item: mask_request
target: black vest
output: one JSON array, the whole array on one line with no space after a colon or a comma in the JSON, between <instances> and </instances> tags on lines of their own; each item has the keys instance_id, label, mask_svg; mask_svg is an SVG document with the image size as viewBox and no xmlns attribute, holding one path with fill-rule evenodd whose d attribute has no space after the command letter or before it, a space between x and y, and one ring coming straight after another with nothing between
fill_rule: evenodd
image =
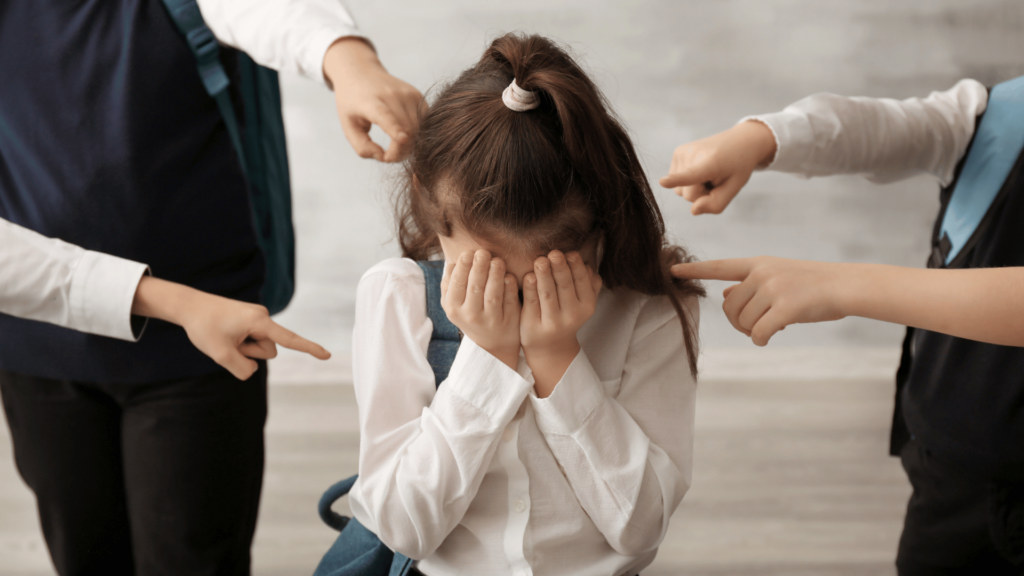
<instances>
[{"instance_id":1,"label":"black vest","mask_svg":"<svg viewBox=\"0 0 1024 576\"><path fill-rule=\"evenodd\" d=\"M224 296L256 302L264 276L264 263L255 238L244 176L215 102L202 88L194 57L159 0L5 0L0 7L0 216L17 224L83 247L146 263L156 276ZM152 320L138 344L95 336L0 314L0 369L37 376L84 381L149 382L209 373L221 369L190 344L182 328ZM231 74L237 53L226 49L221 54Z\"/></svg>"},{"instance_id":2,"label":"black vest","mask_svg":"<svg viewBox=\"0 0 1024 576\"><path fill-rule=\"evenodd\" d=\"M984 478L1005 479L1024 479L1024 348L987 344L918 329L909 329L904 345L904 355L897 377L897 398L891 449L895 455L911 434L938 458ZM1024 156L1022 152L975 234L947 268L984 268L1024 266ZM931 268L943 268L939 235L943 217L956 182L940 191L941 208L933 233L933 256L928 263ZM963 164L962 160L956 171L958 179Z\"/></svg>"}]
</instances>

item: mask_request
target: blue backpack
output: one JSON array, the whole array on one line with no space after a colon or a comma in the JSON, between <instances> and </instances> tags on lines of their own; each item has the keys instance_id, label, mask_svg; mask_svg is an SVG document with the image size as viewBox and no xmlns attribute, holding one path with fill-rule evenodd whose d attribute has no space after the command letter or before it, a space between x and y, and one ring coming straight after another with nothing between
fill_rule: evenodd
<instances>
[{"instance_id":1,"label":"blue backpack","mask_svg":"<svg viewBox=\"0 0 1024 576\"><path fill-rule=\"evenodd\" d=\"M355 518L344 517L331 510L331 505L340 498L348 493L358 477L356 474L333 485L323 495L318 505L318 511L322 521L341 532L335 542L322 559L313 576L405 576L413 565L413 560L391 550L372 532L359 523ZM460 331L449 320L441 306L440 282L444 271L444 261L418 261L425 278L427 314L434 325L427 353L428 361L435 374L435 385L439 387L447 377L461 340Z\"/></svg>"},{"instance_id":2,"label":"blue backpack","mask_svg":"<svg viewBox=\"0 0 1024 576\"><path fill-rule=\"evenodd\" d=\"M218 42L204 21L195 0L161 0L179 31L183 34L197 60L197 66L205 89L218 105L248 184L253 224L258 242L265 259L266 277L261 292L261 302L273 315L287 306L294 292L294 235L291 211L290 182L278 76L275 71L258 65L242 52L238 52L239 90L242 99L245 134L243 139L228 90L229 80L220 60Z\"/></svg>"}]
</instances>

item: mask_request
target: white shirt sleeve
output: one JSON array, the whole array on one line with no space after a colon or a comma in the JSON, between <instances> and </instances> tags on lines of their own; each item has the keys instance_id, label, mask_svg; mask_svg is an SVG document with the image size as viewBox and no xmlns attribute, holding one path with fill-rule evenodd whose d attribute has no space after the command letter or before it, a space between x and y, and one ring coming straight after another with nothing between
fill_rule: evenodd
<instances>
[{"instance_id":1,"label":"white shirt sleeve","mask_svg":"<svg viewBox=\"0 0 1024 576\"><path fill-rule=\"evenodd\" d=\"M357 289L356 314L353 338L353 379L360 420L359 478L350 501L354 515L390 548L418 560L430 555L460 522L478 490L504 430L523 403L531 386L521 375L466 338L459 349L447 380L436 390L433 372L425 356L433 325L426 314L423 274L412 260L391 259L379 264L362 278Z\"/></svg>"},{"instance_id":2,"label":"white shirt sleeve","mask_svg":"<svg viewBox=\"0 0 1024 576\"><path fill-rule=\"evenodd\" d=\"M782 112L747 117L742 120L758 120L767 125L775 135L777 146L776 156L768 169L799 174L807 177L840 174L860 174L874 182L891 182L922 173L934 175L945 186L951 182L958 162L964 155L974 133L976 119L986 108L988 96L986 87L975 80L961 80L948 91L931 93L928 97L903 100L847 97L824 93L805 98L785 108Z\"/></svg>"},{"instance_id":3,"label":"white shirt sleeve","mask_svg":"<svg viewBox=\"0 0 1024 576\"><path fill-rule=\"evenodd\" d=\"M205 22L220 42L243 51L259 64L280 71L296 72L313 80L324 82L323 63L327 49L338 38L350 36L362 37L354 20L340 0L197 0Z\"/></svg>"},{"instance_id":4,"label":"white shirt sleeve","mask_svg":"<svg viewBox=\"0 0 1024 576\"><path fill-rule=\"evenodd\" d=\"M614 550L626 556L635 556L656 548L665 536L670 518L690 486L696 385L690 376L679 317L666 298L648 298L637 319L616 397L610 396L582 350L546 400L530 395L539 427L578 500Z\"/></svg>"},{"instance_id":5,"label":"white shirt sleeve","mask_svg":"<svg viewBox=\"0 0 1024 576\"><path fill-rule=\"evenodd\" d=\"M18 317L51 323L84 332L126 340L135 341L141 334L144 324L134 331L131 320L131 308L138 283L147 270L146 265L80 248L57 239L51 239L0 218L0 312Z\"/></svg>"}]
</instances>

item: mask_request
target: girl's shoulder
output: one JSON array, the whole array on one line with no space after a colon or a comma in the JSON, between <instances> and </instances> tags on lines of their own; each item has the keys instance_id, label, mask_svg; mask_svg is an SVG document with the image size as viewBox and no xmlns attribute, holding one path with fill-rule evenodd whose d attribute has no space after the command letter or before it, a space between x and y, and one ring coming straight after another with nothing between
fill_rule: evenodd
<instances>
[{"instance_id":1,"label":"girl's shoulder","mask_svg":"<svg viewBox=\"0 0 1024 576\"><path fill-rule=\"evenodd\" d=\"M631 327L634 339L642 339L647 335L668 323L680 324L681 320L669 296L665 295L648 295L631 289L619 287L613 290L603 289L598 302L598 308L602 309L603 315L616 316ZM695 297L679 298L679 303L686 312L695 327L699 325L699 299Z\"/></svg>"},{"instance_id":2,"label":"girl's shoulder","mask_svg":"<svg viewBox=\"0 0 1024 576\"><path fill-rule=\"evenodd\" d=\"M419 266L415 261L408 258L389 258L379 262L365 272L360 280L360 283L373 279L382 279L389 278L421 285L425 282L422 271Z\"/></svg>"},{"instance_id":3,"label":"girl's shoulder","mask_svg":"<svg viewBox=\"0 0 1024 576\"><path fill-rule=\"evenodd\" d=\"M369 305L382 304L390 302L390 306L405 307L408 303L424 301L426 291L423 272L414 260L406 258L389 258L378 263L364 273L359 282L356 292L356 299L357 305Z\"/></svg>"}]
</instances>

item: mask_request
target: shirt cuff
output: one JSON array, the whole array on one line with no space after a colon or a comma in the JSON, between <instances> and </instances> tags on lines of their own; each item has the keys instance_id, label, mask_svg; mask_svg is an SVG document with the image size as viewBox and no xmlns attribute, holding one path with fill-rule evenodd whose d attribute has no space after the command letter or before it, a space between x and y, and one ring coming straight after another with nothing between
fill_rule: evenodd
<instances>
[{"instance_id":1,"label":"shirt cuff","mask_svg":"<svg viewBox=\"0 0 1024 576\"><path fill-rule=\"evenodd\" d=\"M464 337L455 358L447 379L440 387L435 398L435 403L447 396L458 397L463 402L470 404L503 429L511 420L522 404L532 385L523 375L525 361L520 357L518 370L514 370L480 347L468 337Z\"/></svg>"},{"instance_id":2,"label":"shirt cuff","mask_svg":"<svg viewBox=\"0 0 1024 576\"><path fill-rule=\"evenodd\" d=\"M327 50L338 40L345 38L357 38L365 42L376 52L373 43L355 28L348 28L332 27L319 30L311 34L307 42L301 59L304 75L311 79L323 82L333 89L329 80L324 74L324 63Z\"/></svg>"},{"instance_id":3,"label":"shirt cuff","mask_svg":"<svg viewBox=\"0 0 1024 576\"><path fill-rule=\"evenodd\" d=\"M538 427L546 434L572 435L577 432L605 397L603 385L585 354L581 349L549 396L542 399L531 393L530 399L537 416Z\"/></svg>"},{"instance_id":4,"label":"shirt cuff","mask_svg":"<svg viewBox=\"0 0 1024 576\"><path fill-rule=\"evenodd\" d=\"M796 172L807 157L807 147L800 144L807 143L813 143L813 131L807 117L804 113L792 112L785 110L781 112L741 118L740 123L747 121L757 121L768 127L772 132L776 145L776 152L770 164L763 169L787 172Z\"/></svg>"},{"instance_id":5,"label":"shirt cuff","mask_svg":"<svg viewBox=\"0 0 1024 576\"><path fill-rule=\"evenodd\" d=\"M73 272L69 297L70 313L68 327L76 330L123 340L136 341L141 337L147 321L138 319L133 322L131 310L138 284L144 274L148 273L148 268L145 264L86 250Z\"/></svg>"}]
</instances>

